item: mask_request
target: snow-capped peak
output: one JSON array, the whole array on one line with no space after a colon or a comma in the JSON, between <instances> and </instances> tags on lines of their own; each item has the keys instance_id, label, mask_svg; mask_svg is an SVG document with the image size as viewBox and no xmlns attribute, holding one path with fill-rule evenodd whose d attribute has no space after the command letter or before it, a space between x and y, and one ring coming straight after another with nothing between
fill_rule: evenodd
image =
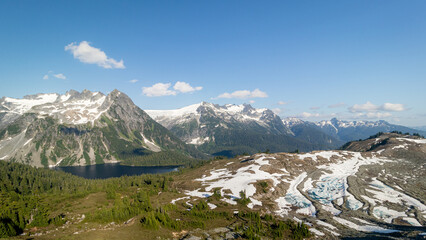
<instances>
[{"instance_id":1,"label":"snow-capped peak","mask_svg":"<svg viewBox=\"0 0 426 240\"><path fill-rule=\"evenodd\" d=\"M239 121L255 121L262 122L269 115L275 115L271 111L265 108L263 109L254 109L251 105L247 104L238 105L232 104L227 104L222 106L215 104L204 102L199 103L191 105L181 108L173 110L146 110L147 113L154 119L158 121L170 120L173 119L178 121L182 121L191 120L190 115L194 118L198 118L206 111L216 116L227 120L231 119Z\"/></svg>"},{"instance_id":2,"label":"snow-capped peak","mask_svg":"<svg viewBox=\"0 0 426 240\"><path fill-rule=\"evenodd\" d=\"M183 116L189 114L197 114L197 109L204 103L197 103L199 104L195 104L184 107L178 109L172 110L146 110L146 111L151 117L155 119L161 117L165 116L174 117Z\"/></svg>"},{"instance_id":3,"label":"snow-capped peak","mask_svg":"<svg viewBox=\"0 0 426 240\"><path fill-rule=\"evenodd\" d=\"M304 121L298 118L292 117L288 117L282 120L282 121L285 126L290 128L296 125L303 124L304 122Z\"/></svg>"},{"instance_id":4,"label":"snow-capped peak","mask_svg":"<svg viewBox=\"0 0 426 240\"><path fill-rule=\"evenodd\" d=\"M95 120L110 107L108 106L103 106L107 96L99 92L92 92L88 90L85 90L80 93L74 90L71 90L62 95L55 93L30 95L20 99L5 97L0 100L0 113L6 113L1 119L4 124L11 121L26 113L36 113L39 117L50 116L59 119L60 123L77 124L84 124Z\"/></svg>"},{"instance_id":5,"label":"snow-capped peak","mask_svg":"<svg viewBox=\"0 0 426 240\"><path fill-rule=\"evenodd\" d=\"M325 120L315 123L317 126L322 127L329 125L334 127L336 128L340 128L359 127L371 127L384 126L389 124L385 121L349 121L339 120L335 118L334 118L330 120Z\"/></svg>"}]
</instances>

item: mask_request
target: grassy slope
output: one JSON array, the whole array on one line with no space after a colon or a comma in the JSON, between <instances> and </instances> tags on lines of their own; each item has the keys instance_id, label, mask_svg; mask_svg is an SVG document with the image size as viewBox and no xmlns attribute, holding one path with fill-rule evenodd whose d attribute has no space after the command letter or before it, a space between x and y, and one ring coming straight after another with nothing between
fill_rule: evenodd
<instances>
[{"instance_id":1,"label":"grassy slope","mask_svg":"<svg viewBox=\"0 0 426 240\"><path fill-rule=\"evenodd\" d=\"M36 175L41 179L45 177L52 180L52 187L46 186L39 194L22 191L21 196L36 196L38 200L38 206L48 208L48 218L63 215L68 224L49 224L45 226L33 226L27 225L24 231L25 235L13 237L17 239L25 239L29 237L37 239L150 239L154 236L165 238L185 235L187 231L192 231L199 228L205 231L219 227L231 227L244 236L248 237L254 234L258 236L266 236L297 237L307 227L295 225L293 221L285 222L269 217L261 217L257 214L251 214L249 209L243 205L231 206L215 198L207 199L210 202L215 204L219 207L211 211L202 203L191 211L186 210L190 207L183 202L171 206L170 201L183 196L178 190L183 181L188 182L199 172L200 168L187 169L179 173L172 173L164 175L148 175L101 180L86 180L60 172L53 172L47 169L36 169L18 164L0 162L2 169L0 182L11 182L11 185L21 186L19 175L24 177L28 174L41 173ZM4 205L13 202L8 197L18 194L11 189L0 187L2 210L6 209ZM142 219L151 215L165 216L170 219L162 223L159 219L154 227L141 223ZM236 216L232 213L237 209L250 214ZM209 167L216 162L206 164L202 168ZM35 177L30 183L38 181ZM27 209L29 213L35 210ZM61 186L66 190L60 190ZM26 215L27 220L31 217ZM7 174L13 172L17 174ZM298 235L293 235L298 231ZM140 203L138 199L142 199Z\"/></svg>"}]
</instances>

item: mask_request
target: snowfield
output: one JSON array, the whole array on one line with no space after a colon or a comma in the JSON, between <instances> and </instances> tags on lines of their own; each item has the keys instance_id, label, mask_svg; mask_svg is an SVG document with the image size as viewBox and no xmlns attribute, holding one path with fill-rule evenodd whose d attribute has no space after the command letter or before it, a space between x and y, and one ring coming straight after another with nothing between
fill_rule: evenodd
<instances>
[{"instance_id":1,"label":"snowfield","mask_svg":"<svg viewBox=\"0 0 426 240\"><path fill-rule=\"evenodd\" d=\"M63 95L55 94L42 94L27 96L22 99L17 99L6 97L0 102L0 106L7 110L0 110L0 113L5 113L7 118L8 117L12 118L17 115L21 115L28 112L37 113L39 117L50 116L58 118L61 123L73 124L77 125L92 122L92 123L108 110L108 106L103 106L104 103L107 97L99 92L90 93L89 91L84 91L81 93L74 92L74 95L69 93Z\"/></svg>"},{"instance_id":2,"label":"snowfield","mask_svg":"<svg viewBox=\"0 0 426 240\"><path fill-rule=\"evenodd\" d=\"M399 186L396 190L374 177L361 180L364 186L360 192L351 190L352 186L348 182L348 177L357 177L362 166L374 166L379 169L386 164L394 164L396 160L387 158L374 152L370 153L364 153L344 151L320 151L306 154L282 154L278 155L270 154L256 154L253 159L241 158L242 162L226 162L220 168L207 170L203 176L194 180L200 183L201 187L195 190L184 192L188 196L200 198L210 197L215 189L220 189L222 196L222 201L234 205L242 192L250 199L249 208L275 205L270 211L284 218L292 217L311 220L302 222L316 226L310 230L319 237L326 235L341 236L341 229L352 229L358 231L386 234L398 232L398 230L386 228L382 225L377 225L377 221L393 225L395 219L400 219L410 225L417 227L422 226L422 217L426 218L426 206L419 200L404 193ZM259 181L266 181L270 184L267 197L256 188ZM355 211L364 216L364 220L358 217L348 217L345 213L349 211ZM316 219L319 211L329 214L331 220ZM424 216L416 217L413 213L413 209ZM378 175L389 174L384 168ZM363 170L368 172L368 167Z\"/></svg>"}]
</instances>

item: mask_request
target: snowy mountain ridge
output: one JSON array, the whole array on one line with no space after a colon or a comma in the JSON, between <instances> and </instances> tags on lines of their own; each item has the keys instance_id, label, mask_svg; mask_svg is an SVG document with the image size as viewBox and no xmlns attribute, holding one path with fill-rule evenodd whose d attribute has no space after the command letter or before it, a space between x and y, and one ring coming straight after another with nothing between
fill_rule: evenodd
<instances>
[{"instance_id":1,"label":"snowy mountain ridge","mask_svg":"<svg viewBox=\"0 0 426 240\"><path fill-rule=\"evenodd\" d=\"M234 135L230 137L235 137L240 134L235 131L246 131L264 134L288 134L291 132L281 123L281 119L275 113L270 110L265 108L257 109L248 104L237 105L233 104L219 105L205 102L204 102L173 110L146 110L147 113L155 120L170 130L185 142L189 144L200 145L211 142L215 142L218 139L219 135L223 136L229 134Z\"/></svg>"},{"instance_id":2,"label":"snowy mountain ridge","mask_svg":"<svg viewBox=\"0 0 426 240\"><path fill-rule=\"evenodd\" d=\"M55 93L44 94L28 95L21 99L17 99L8 97L3 97L0 101L0 124L4 125L16 119L26 113L35 113L40 117L46 116L51 116L59 120L60 123L72 124L76 125L81 124L92 123L102 115L102 113L106 112L111 105L111 101L107 101L107 96L99 92L92 92L85 90L80 93L76 91L72 90L62 95Z\"/></svg>"},{"instance_id":3,"label":"snowy mountain ridge","mask_svg":"<svg viewBox=\"0 0 426 240\"><path fill-rule=\"evenodd\" d=\"M172 110L146 110L147 113L154 119L158 121L167 125L167 123L178 121L179 123L191 121L191 120L195 119L199 121L204 112L208 111L216 116L221 118L227 121L237 121L242 122L255 121L263 125L267 125L266 120L271 116L275 117L275 114L270 110L265 108L259 109L254 108L248 104L237 105L233 104L227 104L222 106L215 104L204 102L199 103L191 105L178 109Z\"/></svg>"}]
</instances>

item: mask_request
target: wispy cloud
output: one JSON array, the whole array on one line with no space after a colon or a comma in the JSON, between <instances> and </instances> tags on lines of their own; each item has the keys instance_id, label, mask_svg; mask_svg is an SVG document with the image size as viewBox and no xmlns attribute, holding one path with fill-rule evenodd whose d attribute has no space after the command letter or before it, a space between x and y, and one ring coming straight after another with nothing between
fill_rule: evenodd
<instances>
[{"instance_id":1,"label":"wispy cloud","mask_svg":"<svg viewBox=\"0 0 426 240\"><path fill-rule=\"evenodd\" d=\"M179 81L174 84L173 88L174 90L170 89L172 85L171 83L157 83L150 87L143 87L142 90L143 95L150 97L156 97L165 96L176 95L179 93L193 93L191 92L202 90L202 87L193 87L188 83Z\"/></svg>"},{"instance_id":2,"label":"wispy cloud","mask_svg":"<svg viewBox=\"0 0 426 240\"><path fill-rule=\"evenodd\" d=\"M53 71L49 71L48 73L43 76L43 80L47 80L51 78L51 77L64 80L66 79L66 76L63 74L62 73L54 74Z\"/></svg>"},{"instance_id":3,"label":"wispy cloud","mask_svg":"<svg viewBox=\"0 0 426 240\"><path fill-rule=\"evenodd\" d=\"M341 102L339 103L333 104L328 106L328 108L337 108L344 107L347 105L345 103Z\"/></svg>"},{"instance_id":4,"label":"wispy cloud","mask_svg":"<svg viewBox=\"0 0 426 240\"><path fill-rule=\"evenodd\" d=\"M368 101L364 104L356 104L348 108L349 111L353 113L358 112L368 112L387 111L402 111L406 110L403 104L395 103L385 103L382 105L376 105Z\"/></svg>"},{"instance_id":5,"label":"wispy cloud","mask_svg":"<svg viewBox=\"0 0 426 240\"><path fill-rule=\"evenodd\" d=\"M311 110L317 110L321 108L322 107L316 106L310 107Z\"/></svg>"},{"instance_id":6,"label":"wispy cloud","mask_svg":"<svg viewBox=\"0 0 426 240\"><path fill-rule=\"evenodd\" d=\"M240 90L229 93L225 92L225 93L219 95L217 98L229 98L227 99L234 98L240 99L255 98L264 98L268 97L267 93L264 92L258 89L256 89L252 91L246 90Z\"/></svg>"},{"instance_id":7,"label":"wispy cloud","mask_svg":"<svg viewBox=\"0 0 426 240\"><path fill-rule=\"evenodd\" d=\"M128 82L132 83L135 83L139 81L140 80L134 79L133 79Z\"/></svg>"},{"instance_id":8,"label":"wispy cloud","mask_svg":"<svg viewBox=\"0 0 426 240\"><path fill-rule=\"evenodd\" d=\"M52 75L56 78L65 80L66 78L66 76L64 74L60 73L58 74L57 74Z\"/></svg>"},{"instance_id":9,"label":"wispy cloud","mask_svg":"<svg viewBox=\"0 0 426 240\"><path fill-rule=\"evenodd\" d=\"M391 113L387 112L369 112L365 113L357 113L355 117L356 118L361 118L359 119L366 118L375 119L391 117L392 115Z\"/></svg>"},{"instance_id":10,"label":"wispy cloud","mask_svg":"<svg viewBox=\"0 0 426 240\"><path fill-rule=\"evenodd\" d=\"M125 68L123 60L118 61L114 59L107 56L105 52L97 48L90 46L90 43L86 41L83 41L78 44L74 42L69 44L65 47L65 51L69 51L73 54L74 58L84 63L92 64L96 64L101 67L108 69L112 69L114 68L121 69Z\"/></svg>"},{"instance_id":11,"label":"wispy cloud","mask_svg":"<svg viewBox=\"0 0 426 240\"><path fill-rule=\"evenodd\" d=\"M284 105L288 104L288 102L280 101L276 104L280 105Z\"/></svg>"},{"instance_id":12,"label":"wispy cloud","mask_svg":"<svg viewBox=\"0 0 426 240\"><path fill-rule=\"evenodd\" d=\"M297 117L306 118L318 117L322 116L318 113L314 113L304 112L302 113Z\"/></svg>"},{"instance_id":13,"label":"wispy cloud","mask_svg":"<svg viewBox=\"0 0 426 240\"><path fill-rule=\"evenodd\" d=\"M283 110L284 109L278 108L272 108L274 109L270 109L276 114L280 114Z\"/></svg>"}]
</instances>

